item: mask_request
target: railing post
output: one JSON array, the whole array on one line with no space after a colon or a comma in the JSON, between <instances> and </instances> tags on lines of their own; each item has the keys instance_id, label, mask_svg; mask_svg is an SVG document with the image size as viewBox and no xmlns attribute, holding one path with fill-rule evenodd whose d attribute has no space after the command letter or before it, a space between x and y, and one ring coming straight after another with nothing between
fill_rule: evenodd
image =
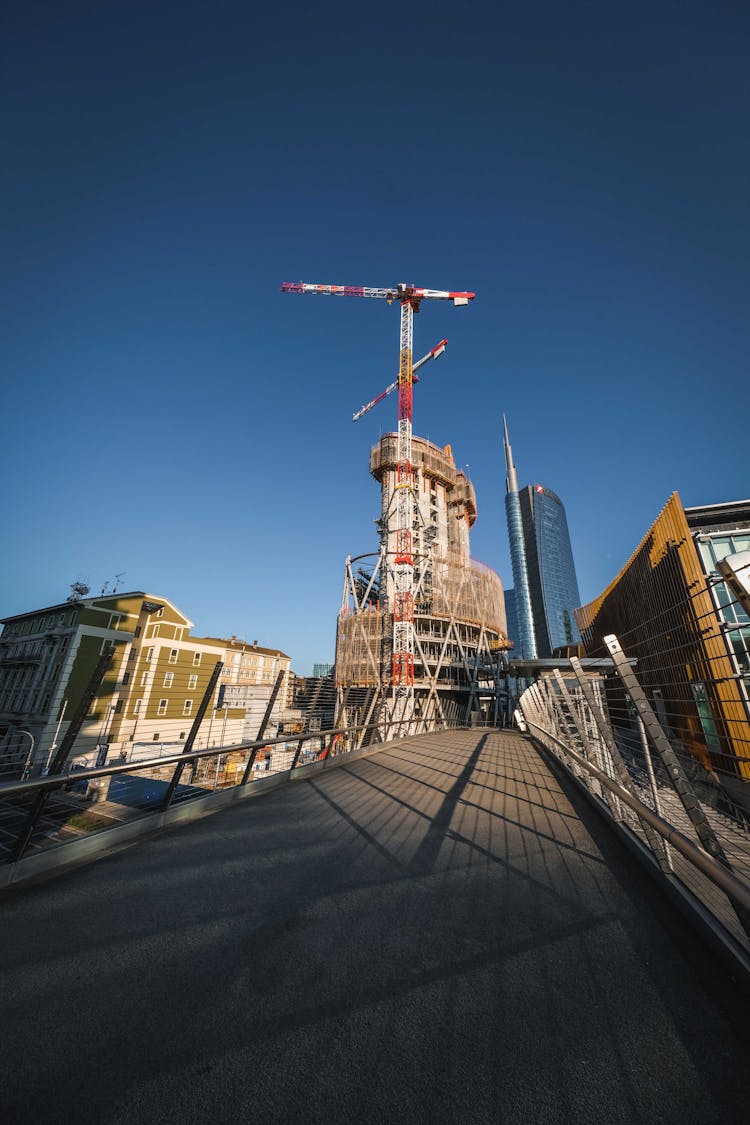
<instances>
[{"instance_id":1,"label":"railing post","mask_svg":"<svg viewBox=\"0 0 750 1125\"><path fill-rule=\"evenodd\" d=\"M114 643L108 643L104 647L89 681L73 714L67 731L50 765L49 774L60 774L78 735L98 689L111 662L115 649ZM23 856L48 797L50 791L46 789L39 792L34 799L28 815L19 833L8 861L15 862Z\"/></svg>"},{"instance_id":2,"label":"railing post","mask_svg":"<svg viewBox=\"0 0 750 1125\"><path fill-rule=\"evenodd\" d=\"M218 661L214 668L182 752L183 756L191 752L201 724L219 678L223 665L222 661ZM186 763L178 762L168 786L161 810L166 811L170 805Z\"/></svg>"},{"instance_id":3,"label":"railing post","mask_svg":"<svg viewBox=\"0 0 750 1125\"><path fill-rule=\"evenodd\" d=\"M684 808L705 850L731 870L731 865L703 810L675 752L665 734L620 646L616 635L608 635L603 638L612 658L617 672L630 698L666 768Z\"/></svg>"},{"instance_id":4,"label":"railing post","mask_svg":"<svg viewBox=\"0 0 750 1125\"><path fill-rule=\"evenodd\" d=\"M661 806L654 772L652 759L644 724L639 714L637 720L641 744L646 764L649 781L655 811L660 817L662 814ZM669 845L664 841L664 848L666 863L669 870L672 871L673 867Z\"/></svg>"},{"instance_id":5,"label":"railing post","mask_svg":"<svg viewBox=\"0 0 750 1125\"><path fill-rule=\"evenodd\" d=\"M257 756L258 751L261 747L255 746L252 751L245 768L241 782L241 786L247 785L251 771Z\"/></svg>"},{"instance_id":6,"label":"railing post","mask_svg":"<svg viewBox=\"0 0 750 1125\"><path fill-rule=\"evenodd\" d=\"M600 709L596 704L595 697L590 684L586 679L578 658L572 657L571 664L597 724L600 728L618 781L632 796L637 797L634 783L615 741L611 729ZM642 817L640 823L652 852L663 871L671 871L671 863L666 843ZM623 820L620 802L612 795L620 814L618 819Z\"/></svg>"},{"instance_id":7,"label":"railing post","mask_svg":"<svg viewBox=\"0 0 750 1125\"><path fill-rule=\"evenodd\" d=\"M649 703L615 635L607 635L603 639L609 651L621 680L671 778L678 796L705 851L729 870L734 870L705 814L679 760ZM750 912L736 900L730 900L745 932L750 936Z\"/></svg>"},{"instance_id":8,"label":"railing post","mask_svg":"<svg viewBox=\"0 0 750 1125\"><path fill-rule=\"evenodd\" d=\"M585 729L585 725L578 714L567 686L559 669L555 668L553 674L558 690L565 704L570 719L569 730L571 726L574 734L579 736L583 757L590 761L592 757L592 749ZM600 798L604 799L601 787L596 779L591 780L596 787L595 792ZM577 776L583 777L583 771L574 763ZM564 713L561 708L561 714L564 718Z\"/></svg>"},{"instance_id":9,"label":"railing post","mask_svg":"<svg viewBox=\"0 0 750 1125\"><path fill-rule=\"evenodd\" d=\"M291 767L290 767L293 771L297 766L301 751L303 745L306 740L305 738L301 738L298 742L296 750Z\"/></svg>"},{"instance_id":10,"label":"railing post","mask_svg":"<svg viewBox=\"0 0 750 1125\"><path fill-rule=\"evenodd\" d=\"M271 716L274 705L284 677L284 669L280 669L258 732L256 737L256 741L261 741L265 736L265 731Z\"/></svg>"},{"instance_id":11,"label":"railing post","mask_svg":"<svg viewBox=\"0 0 750 1125\"><path fill-rule=\"evenodd\" d=\"M542 726L542 716L539 696L539 692L535 691L536 684L532 684L531 687L527 687L525 692L523 692L519 698L518 703L524 718L528 722L532 722L535 717L540 726Z\"/></svg>"},{"instance_id":12,"label":"railing post","mask_svg":"<svg viewBox=\"0 0 750 1125\"><path fill-rule=\"evenodd\" d=\"M629 774L615 742L611 727L604 714L595 695L590 682L587 678L577 657L570 657L570 663L592 716L596 724L604 748L608 754L614 777L631 792L632 784ZM616 819L622 822L623 816L620 804L614 794L608 802ZM599 747L594 747L594 756L599 759L597 763L602 772L609 773L601 756Z\"/></svg>"}]
</instances>

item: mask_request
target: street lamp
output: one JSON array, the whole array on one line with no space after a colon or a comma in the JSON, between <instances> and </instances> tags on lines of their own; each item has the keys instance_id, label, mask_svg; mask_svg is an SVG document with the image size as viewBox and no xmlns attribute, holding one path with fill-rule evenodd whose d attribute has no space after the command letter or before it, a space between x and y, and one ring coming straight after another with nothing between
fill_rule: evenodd
<instances>
[{"instance_id":1,"label":"street lamp","mask_svg":"<svg viewBox=\"0 0 750 1125\"><path fill-rule=\"evenodd\" d=\"M51 762L54 752L57 748L57 741L68 703L68 699L64 700L51 746L48 753L45 764L42 771L43 776L48 774Z\"/></svg>"},{"instance_id":2,"label":"street lamp","mask_svg":"<svg viewBox=\"0 0 750 1125\"><path fill-rule=\"evenodd\" d=\"M30 747L22 775L23 781L29 777L31 770L31 766L35 745L35 740L33 735L30 731L18 727L17 734L26 734L30 739Z\"/></svg>"}]
</instances>

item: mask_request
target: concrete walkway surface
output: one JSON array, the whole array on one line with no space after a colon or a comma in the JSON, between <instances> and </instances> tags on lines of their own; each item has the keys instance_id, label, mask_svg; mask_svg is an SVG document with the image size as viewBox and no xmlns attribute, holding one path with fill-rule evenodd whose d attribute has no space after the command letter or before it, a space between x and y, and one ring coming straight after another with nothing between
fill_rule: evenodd
<instances>
[{"instance_id":1,"label":"concrete walkway surface","mask_svg":"<svg viewBox=\"0 0 750 1125\"><path fill-rule=\"evenodd\" d=\"M399 1122L513 1125L750 1122L747 1044L742 1042L742 1008L721 971L583 798L524 736L509 732L462 731L417 738L169 832L50 881L7 892L2 898L0 1032L3 1041L0 1121L7 1125L59 1123L353 1123Z\"/></svg>"}]
</instances>

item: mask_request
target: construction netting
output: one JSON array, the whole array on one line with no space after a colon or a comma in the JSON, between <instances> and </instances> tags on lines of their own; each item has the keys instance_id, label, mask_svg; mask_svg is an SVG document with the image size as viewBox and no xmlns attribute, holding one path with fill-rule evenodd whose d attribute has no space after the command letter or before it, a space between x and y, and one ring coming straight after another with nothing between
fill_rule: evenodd
<instances>
[{"instance_id":1,"label":"construction netting","mask_svg":"<svg viewBox=\"0 0 750 1125\"><path fill-rule=\"evenodd\" d=\"M503 642L507 634L502 582L496 572L482 563L458 555L434 556L414 603L414 625L417 636L434 633L430 619L435 618L482 627ZM389 668L385 642L392 632L392 610L385 601L376 606L370 605L363 608L347 606L342 609L338 622L336 660L336 684L370 686L381 682L383 670Z\"/></svg>"},{"instance_id":2,"label":"construction netting","mask_svg":"<svg viewBox=\"0 0 750 1125\"><path fill-rule=\"evenodd\" d=\"M381 682L381 662L384 656L383 647L384 626L391 618L380 608L370 606L356 611L346 608L341 611L338 621L335 668L336 685L374 686Z\"/></svg>"},{"instance_id":3,"label":"construction netting","mask_svg":"<svg viewBox=\"0 0 750 1125\"><path fill-rule=\"evenodd\" d=\"M481 625L505 637L507 630L502 582L494 570L475 560L468 560L460 556L443 556L434 556L432 568L432 584L426 600L425 611L433 616L444 617Z\"/></svg>"}]
</instances>

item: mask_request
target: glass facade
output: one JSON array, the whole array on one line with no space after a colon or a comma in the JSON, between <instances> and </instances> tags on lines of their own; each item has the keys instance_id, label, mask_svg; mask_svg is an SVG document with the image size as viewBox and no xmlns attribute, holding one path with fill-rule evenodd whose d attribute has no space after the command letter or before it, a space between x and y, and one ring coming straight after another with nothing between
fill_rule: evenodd
<instances>
[{"instance_id":1,"label":"glass facade","mask_svg":"<svg viewBox=\"0 0 750 1125\"><path fill-rule=\"evenodd\" d=\"M556 648L580 643L580 636L573 612L580 604L580 600L565 510L558 496L551 490L539 484L527 487L519 493L531 602L538 657L549 657Z\"/></svg>"},{"instance_id":2,"label":"glass facade","mask_svg":"<svg viewBox=\"0 0 750 1125\"><path fill-rule=\"evenodd\" d=\"M514 650L509 654L513 657L517 657L521 655L518 639L519 635L515 601L515 592L512 588L504 591L505 608L507 628L507 637L514 641Z\"/></svg>"},{"instance_id":3,"label":"glass facade","mask_svg":"<svg viewBox=\"0 0 750 1125\"><path fill-rule=\"evenodd\" d=\"M534 659L539 655L535 638L535 629L530 588L530 578L526 545L526 537L519 495L516 491L506 494L506 511L514 586L512 595L513 599L513 611L514 632L510 633L510 620L508 620L508 637L515 642L515 655L525 659Z\"/></svg>"},{"instance_id":4,"label":"glass facade","mask_svg":"<svg viewBox=\"0 0 750 1125\"><path fill-rule=\"evenodd\" d=\"M717 564L720 560L738 552L750 550L750 531L744 530L732 532L697 536L697 546L705 572L717 581L711 588L721 620L725 626L725 635L736 660L737 670L742 678L746 690L750 691L750 618L739 602L732 595L724 582L718 580Z\"/></svg>"},{"instance_id":5,"label":"glass facade","mask_svg":"<svg viewBox=\"0 0 750 1125\"><path fill-rule=\"evenodd\" d=\"M607 655L606 636L616 634L627 657L637 660L636 675L663 729L675 746L695 756L706 767L750 779L750 734L748 696L750 680L750 619L716 574L718 560L747 547L750 536L750 501L683 509L678 494L673 494L622 570L599 597L576 612L588 656Z\"/></svg>"}]
</instances>

